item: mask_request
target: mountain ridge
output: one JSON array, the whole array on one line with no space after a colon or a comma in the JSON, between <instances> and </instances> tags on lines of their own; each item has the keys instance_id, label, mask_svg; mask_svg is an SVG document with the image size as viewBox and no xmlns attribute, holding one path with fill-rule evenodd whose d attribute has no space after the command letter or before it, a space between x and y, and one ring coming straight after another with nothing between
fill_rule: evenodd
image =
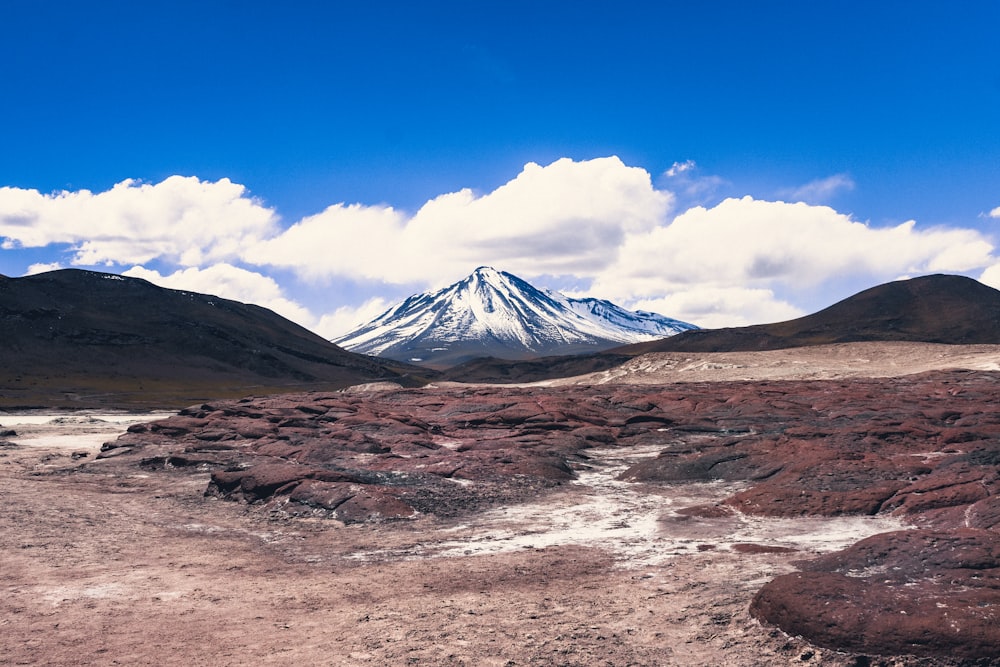
<instances>
[{"instance_id":1,"label":"mountain ridge","mask_svg":"<svg viewBox=\"0 0 1000 667\"><path fill-rule=\"evenodd\" d=\"M293 389L334 389L362 383L387 380L411 385L422 384L429 371L346 352L314 333L262 307L203 294L159 287L142 279L76 269L66 269L22 277L0 277L0 407L85 407L108 405L143 407L183 407L200 400L268 391L276 393Z\"/></svg>"},{"instance_id":2,"label":"mountain ridge","mask_svg":"<svg viewBox=\"0 0 1000 667\"><path fill-rule=\"evenodd\" d=\"M963 275L933 274L884 283L859 292L817 312L795 319L769 324L686 332L676 337L624 346L613 351L633 355L649 352L727 352L771 350L833 343L885 341L957 344L1000 344L1000 291Z\"/></svg>"},{"instance_id":3,"label":"mountain ridge","mask_svg":"<svg viewBox=\"0 0 1000 667\"><path fill-rule=\"evenodd\" d=\"M529 359L553 354L561 355L597 352L626 343L654 339L692 329L693 325L643 311L629 311L605 300L589 298L575 299L552 291L539 289L513 274L482 266L465 278L445 288L414 295L370 321L332 341L351 351L431 366L447 366L482 357L497 357L509 359Z\"/></svg>"},{"instance_id":4,"label":"mountain ridge","mask_svg":"<svg viewBox=\"0 0 1000 667\"><path fill-rule=\"evenodd\" d=\"M590 355L574 357L546 357L528 362L493 359L478 359L447 369L443 378L456 382L505 383L535 382L611 369L629 359L648 353L672 353L752 352L853 342L920 342L958 345L975 344L1000 344L1000 291L965 276L935 274L881 284L859 292L815 313L784 322L730 328L693 330L663 339L616 347Z\"/></svg>"}]
</instances>

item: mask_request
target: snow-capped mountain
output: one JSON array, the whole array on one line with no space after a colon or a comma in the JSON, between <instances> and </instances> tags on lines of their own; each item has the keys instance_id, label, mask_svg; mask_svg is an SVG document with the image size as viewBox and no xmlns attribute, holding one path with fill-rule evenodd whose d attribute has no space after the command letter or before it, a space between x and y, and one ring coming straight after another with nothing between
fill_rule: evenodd
<instances>
[{"instance_id":1,"label":"snow-capped mountain","mask_svg":"<svg viewBox=\"0 0 1000 667\"><path fill-rule=\"evenodd\" d=\"M570 298L556 292L538 289L514 275L488 267L480 267L465 279L438 291L415 295L371 321L334 340L336 344L355 352L427 365L448 366L478 357L492 356L509 359L524 359L538 356L595 352L625 344L664 338L697 327L693 325L644 311L629 311L605 300Z\"/></svg>"}]
</instances>

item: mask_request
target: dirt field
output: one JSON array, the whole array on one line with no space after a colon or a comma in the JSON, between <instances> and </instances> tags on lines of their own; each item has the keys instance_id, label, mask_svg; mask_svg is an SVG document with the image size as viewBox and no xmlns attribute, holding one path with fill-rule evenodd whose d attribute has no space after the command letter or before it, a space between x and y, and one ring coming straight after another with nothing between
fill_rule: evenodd
<instances>
[{"instance_id":1,"label":"dirt field","mask_svg":"<svg viewBox=\"0 0 1000 667\"><path fill-rule=\"evenodd\" d=\"M944 665L913 659L879 660L822 650L761 625L747 615L748 603L761 585L809 554L840 548L863 536L892 528L888 523L860 520L685 519L671 510L733 493L733 486L706 485L636 489L611 477L632 459L653 452L632 452L630 460L598 455L578 480L529 505L498 509L462 523L429 518L378 525L343 525L331 520L290 519L204 496L208 475L183 473L127 474L97 464L79 467L128 424L121 420L49 422L51 416L26 422L4 414L0 423L18 432L0 447L0 663L63 665L778 665ZM817 373L814 359L797 367ZM758 548L732 549L738 543Z\"/></svg>"}]
</instances>

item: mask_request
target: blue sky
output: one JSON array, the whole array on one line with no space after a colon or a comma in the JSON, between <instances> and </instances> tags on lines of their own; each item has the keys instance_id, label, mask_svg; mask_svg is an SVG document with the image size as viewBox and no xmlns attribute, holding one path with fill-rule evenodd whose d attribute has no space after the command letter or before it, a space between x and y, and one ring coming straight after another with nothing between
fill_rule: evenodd
<instances>
[{"instance_id":1,"label":"blue sky","mask_svg":"<svg viewBox=\"0 0 1000 667\"><path fill-rule=\"evenodd\" d=\"M878 282L930 272L963 273L1000 286L1000 43L998 2L294 2L12 2L0 8L0 273L13 277L57 266L91 268L145 277L161 284L260 303L330 336L412 293L455 281L483 263L509 270L542 286L606 298L709 326L761 322L804 314Z\"/></svg>"}]
</instances>

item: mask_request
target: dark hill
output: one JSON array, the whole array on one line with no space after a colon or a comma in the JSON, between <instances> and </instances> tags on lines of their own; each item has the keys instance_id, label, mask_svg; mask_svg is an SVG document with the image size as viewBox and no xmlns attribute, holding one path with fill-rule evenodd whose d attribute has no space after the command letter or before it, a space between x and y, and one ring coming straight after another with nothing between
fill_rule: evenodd
<instances>
[{"instance_id":1,"label":"dark hill","mask_svg":"<svg viewBox=\"0 0 1000 667\"><path fill-rule=\"evenodd\" d=\"M441 377L446 380L469 383L488 383L509 384L539 381L556 378L569 377L608 370L624 363L636 355L605 352L585 355L567 355L549 356L528 360L515 361L490 357L477 358L452 367L442 371Z\"/></svg>"},{"instance_id":2,"label":"dark hill","mask_svg":"<svg viewBox=\"0 0 1000 667\"><path fill-rule=\"evenodd\" d=\"M0 278L0 407L181 407L205 399L309 389L333 389L381 379L416 385L428 371L351 353L264 308L207 295L158 287L144 280L81 270L62 270L20 278Z\"/></svg>"},{"instance_id":3,"label":"dark hill","mask_svg":"<svg viewBox=\"0 0 1000 667\"><path fill-rule=\"evenodd\" d=\"M594 355L571 357L548 357L527 362L508 362L492 359L474 360L447 370L443 375L450 380L472 382L531 382L609 369L631 357L653 352L728 352L769 350L836 343L875 341L900 341L954 344L1000 344L1000 292L970 278L952 275L932 275L880 285L859 293L814 314L785 322L736 328L693 330L663 339L619 347Z\"/></svg>"},{"instance_id":4,"label":"dark hill","mask_svg":"<svg viewBox=\"0 0 1000 667\"><path fill-rule=\"evenodd\" d=\"M887 283L865 290L814 314L783 322L745 327L690 331L665 339L616 348L613 352L634 355L650 352L721 352L769 350L836 343L872 341L893 341L956 344L1000 344L1000 292L968 277L952 275L932 275Z\"/></svg>"}]
</instances>

